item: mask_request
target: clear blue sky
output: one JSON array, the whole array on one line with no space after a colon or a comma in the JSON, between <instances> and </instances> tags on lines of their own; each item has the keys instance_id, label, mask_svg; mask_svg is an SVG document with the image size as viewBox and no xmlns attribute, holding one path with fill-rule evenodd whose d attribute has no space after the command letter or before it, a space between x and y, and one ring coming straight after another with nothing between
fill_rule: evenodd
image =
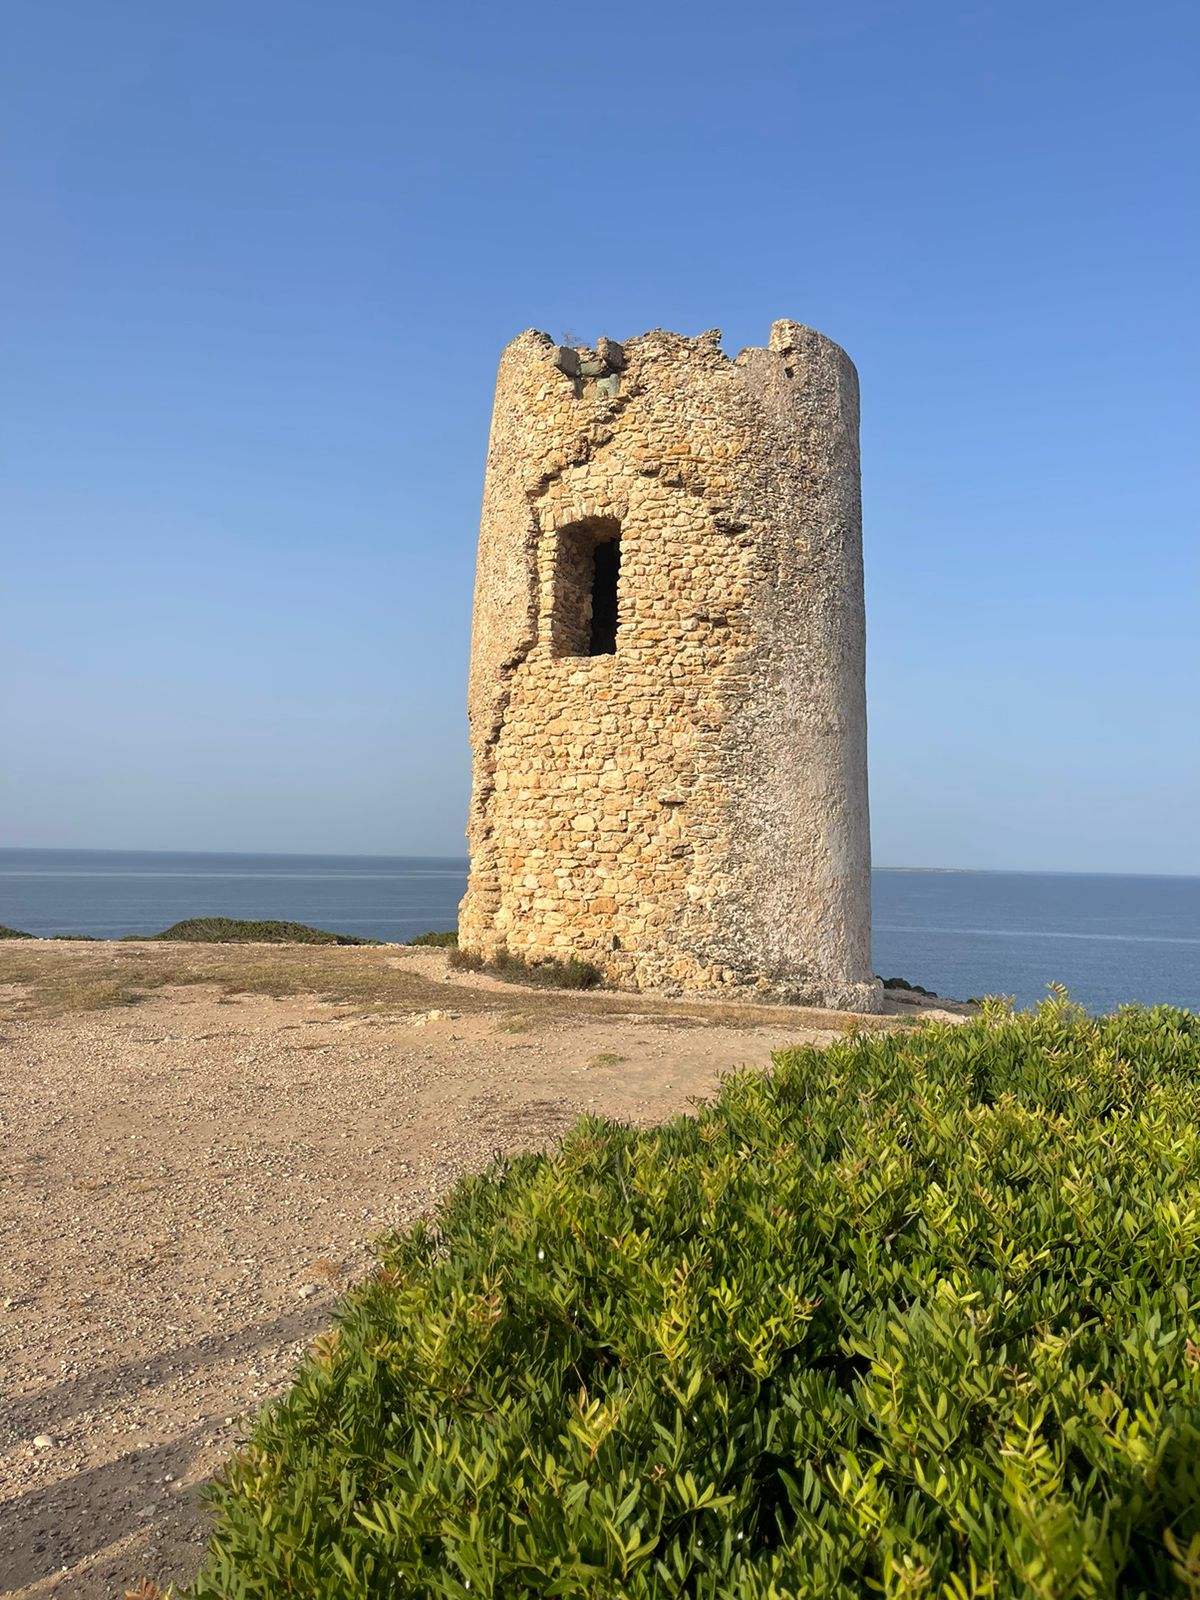
<instances>
[{"instance_id":1,"label":"clear blue sky","mask_svg":"<svg viewBox=\"0 0 1200 1600\"><path fill-rule=\"evenodd\" d=\"M722 326L727 350L764 342L774 317L796 317L843 343L862 375L873 822L877 863L1200 873L1200 561L1197 534L1198 311L1196 67L1200 14L1190 0L1052 5L1023 0L797 4L407 5L400 0L112 0L8 0L0 24L2 488L0 492L0 845L460 854L468 779L464 702L474 544L495 362L505 341L528 325L579 338Z\"/></svg>"}]
</instances>

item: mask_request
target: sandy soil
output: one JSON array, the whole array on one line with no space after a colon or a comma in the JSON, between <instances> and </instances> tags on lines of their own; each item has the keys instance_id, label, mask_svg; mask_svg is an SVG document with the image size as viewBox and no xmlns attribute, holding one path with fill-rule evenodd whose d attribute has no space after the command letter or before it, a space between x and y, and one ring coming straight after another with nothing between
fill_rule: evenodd
<instances>
[{"instance_id":1,"label":"sandy soil","mask_svg":"<svg viewBox=\"0 0 1200 1600\"><path fill-rule=\"evenodd\" d=\"M666 1117L711 1091L720 1073L792 1043L828 1040L846 1021L820 1012L525 990L449 970L439 951L29 944L0 944L0 1224L4 1231L0 1312L0 1364L6 1402L0 1422L0 1592L111 1600L148 1574L161 1584L188 1579L199 1563L207 1527L197 1491L245 1431L245 1417L284 1386L300 1352L329 1322L337 1293L367 1270L371 1238L426 1211L462 1171L483 1166L494 1152L544 1144L589 1109L643 1124Z\"/></svg>"}]
</instances>

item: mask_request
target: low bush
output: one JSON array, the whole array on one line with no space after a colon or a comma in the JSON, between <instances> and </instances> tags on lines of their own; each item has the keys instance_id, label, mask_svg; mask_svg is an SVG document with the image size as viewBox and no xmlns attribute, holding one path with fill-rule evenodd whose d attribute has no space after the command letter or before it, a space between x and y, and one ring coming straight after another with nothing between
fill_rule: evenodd
<instances>
[{"instance_id":1,"label":"low bush","mask_svg":"<svg viewBox=\"0 0 1200 1600\"><path fill-rule=\"evenodd\" d=\"M0 924L0 940L7 939L30 939L36 936Z\"/></svg>"},{"instance_id":2,"label":"low bush","mask_svg":"<svg viewBox=\"0 0 1200 1600\"><path fill-rule=\"evenodd\" d=\"M972 1023L859 1035L778 1056L774 1074L739 1073L693 1115L648 1132L587 1118L553 1152L516 1159L459 1183L437 1220L381 1244L379 1272L344 1301L336 1329L317 1344L284 1401L265 1413L212 1492L217 1524L195 1600L265 1600L269 1597L692 1596L713 1600L856 1600L871 1595L987 1600L1200 1596L1200 1019L1165 1007L1092 1020L1059 997L1033 1013L1009 1016L994 1002Z\"/></svg>"},{"instance_id":3,"label":"low bush","mask_svg":"<svg viewBox=\"0 0 1200 1600\"><path fill-rule=\"evenodd\" d=\"M450 965L455 968L483 972L510 982L536 986L572 989L587 989L603 986L603 974L591 963L572 958L564 962L551 958L534 962L500 947L494 956L486 960L477 953L456 948L451 954Z\"/></svg>"},{"instance_id":4,"label":"low bush","mask_svg":"<svg viewBox=\"0 0 1200 1600\"><path fill-rule=\"evenodd\" d=\"M456 947L458 942L458 935L456 930L446 930L444 931L431 931L417 936L407 941L410 946Z\"/></svg>"},{"instance_id":5,"label":"low bush","mask_svg":"<svg viewBox=\"0 0 1200 1600\"><path fill-rule=\"evenodd\" d=\"M128 936L134 940L145 938L157 941L237 943L313 944L355 946L374 945L379 941L350 935L331 932L288 921L253 921L216 917L181 920L159 934Z\"/></svg>"}]
</instances>

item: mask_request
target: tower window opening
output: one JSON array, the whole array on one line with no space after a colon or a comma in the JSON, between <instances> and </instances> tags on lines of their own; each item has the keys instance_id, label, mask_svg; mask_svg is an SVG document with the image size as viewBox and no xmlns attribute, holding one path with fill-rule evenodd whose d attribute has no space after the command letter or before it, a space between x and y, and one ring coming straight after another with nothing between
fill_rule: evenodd
<instances>
[{"instance_id":1,"label":"tower window opening","mask_svg":"<svg viewBox=\"0 0 1200 1600\"><path fill-rule=\"evenodd\" d=\"M618 581L620 561L620 544L618 537L596 545L593 552L593 561L589 655L615 654L618 619Z\"/></svg>"},{"instance_id":2,"label":"tower window opening","mask_svg":"<svg viewBox=\"0 0 1200 1600\"><path fill-rule=\"evenodd\" d=\"M616 653L619 612L620 526L613 518L595 518L559 529L551 622L551 652L558 657L593 656Z\"/></svg>"}]
</instances>

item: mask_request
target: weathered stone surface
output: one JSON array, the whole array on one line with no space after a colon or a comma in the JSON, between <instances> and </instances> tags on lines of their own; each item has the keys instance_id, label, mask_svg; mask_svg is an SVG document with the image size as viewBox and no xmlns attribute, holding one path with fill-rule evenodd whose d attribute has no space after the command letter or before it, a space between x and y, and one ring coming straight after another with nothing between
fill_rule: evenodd
<instances>
[{"instance_id":1,"label":"weathered stone surface","mask_svg":"<svg viewBox=\"0 0 1200 1600\"><path fill-rule=\"evenodd\" d=\"M612 372L619 372L624 368L626 359L623 347L617 342L602 336L597 343L597 355L601 362Z\"/></svg>"},{"instance_id":2,"label":"weathered stone surface","mask_svg":"<svg viewBox=\"0 0 1200 1600\"><path fill-rule=\"evenodd\" d=\"M715 331L690 339L658 330L618 346L566 353L543 334L527 331L507 346L499 370L479 544L469 702L474 759L470 882L460 915L460 943L488 955L501 944L531 958L577 954L621 985L764 993L864 1010L881 1003L871 972L857 378L839 347L798 323L777 322L768 347L726 358ZM617 570L615 651L605 617L601 572Z\"/></svg>"}]
</instances>

